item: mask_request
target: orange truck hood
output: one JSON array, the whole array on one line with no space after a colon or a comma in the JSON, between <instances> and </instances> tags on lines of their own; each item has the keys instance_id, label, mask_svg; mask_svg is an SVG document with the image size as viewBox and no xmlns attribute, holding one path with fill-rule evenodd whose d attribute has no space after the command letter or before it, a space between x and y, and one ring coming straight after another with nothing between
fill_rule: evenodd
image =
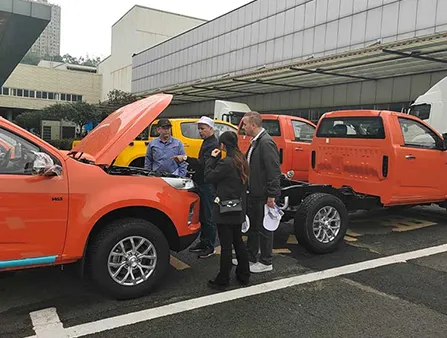
<instances>
[{"instance_id":1,"label":"orange truck hood","mask_svg":"<svg viewBox=\"0 0 447 338\"><path fill-rule=\"evenodd\" d=\"M172 99L172 95L162 94L158 94L139 100L123 107L111 114L98 125L71 150L69 154L78 153L89 154L97 165L109 165L129 143L130 143L149 125L159 116L170 103Z\"/></svg>"}]
</instances>

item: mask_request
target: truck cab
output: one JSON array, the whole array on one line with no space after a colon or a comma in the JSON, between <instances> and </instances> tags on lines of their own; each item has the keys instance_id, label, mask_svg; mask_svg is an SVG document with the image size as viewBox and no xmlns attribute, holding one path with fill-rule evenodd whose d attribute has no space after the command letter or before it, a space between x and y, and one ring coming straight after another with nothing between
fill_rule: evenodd
<instances>
[{"instance_id":1,"label":"truck cab","mask_svg":"<svg viewBox=\"0 0 447 338\"><path fill-rule=\"evenodd\" d=\"M239 125L245 113L252 111L249 106L245 104L236 102L226 101L220 100L216 100L215 103L214 115L214 119L227 122L232 124L235 126Z\"/></svg>"},{"instance_id":2,"label":"truck cab","mask_svg":"<svg viewBox=\"0 0 447 338\"><path fill-rule=\"evenodd\" d=\"M447 134L447 76L437 83L425 93L417 98L415 102L411 106L409 110L410 115L418 117L426 122L443 135Z\"/></svg>"},{"instance_id":3,"label":"truck cab","mask_svg":"<svg viewBox=\"0 0 447 338\"><path fill-rule=\"evenodd\" d=\"M282 179L282 192L278 202L286 217L294 219L295 234L299 243L315 254L332 252L342 242L348 227L350 211L379 209L385 207L428 205L435 204L447 208L447 178L445 171L447 160L447 146L444 137L420 118L406 114L388 111L358 110L328 112L319 121L310 147L311 157L308 183Z\"/></svg>"},{"instance_id":4,"label":"truck cab","mask_svg":"<svg viewBox=\"0 0 447 338\"><path fill-rule=\"evenodd\" d=\"M263 127L273 139L277 146L280 154L281 171L284 173L290 172L292 179L300 181L308 181L308 175L310 164L310 146L312 141L316 126L311 122L302 118L286 115L261 114L263 121ZM250 145L251 137L247 136L243 128L242 122L240 122L238 132L238 143L241 150L245 154L248 150Z\"/></svg>"},{"instance_id":5,"label":"truck cab","mask_svg":"<svg viewBox=\"0 0 447 338\"><path fill-rule=\"evenodd\" d=\"M91 275L99 289L118 299L129 299L147 294L165 277L169 267L170 251L182 251L194 242L200 231L199 215L200 211L199 197L194 182L190 179L143 169L113 166L114 159L146 126L151 124L171 102L172 95L158 94L135 102L119 109L106 118L69 152L60 151L35 135L0 117L0 197L2 201L0 217L1 234L0 247L0 272L40 267L78 263L83 271Z\"/></svg>"}]
</instances>

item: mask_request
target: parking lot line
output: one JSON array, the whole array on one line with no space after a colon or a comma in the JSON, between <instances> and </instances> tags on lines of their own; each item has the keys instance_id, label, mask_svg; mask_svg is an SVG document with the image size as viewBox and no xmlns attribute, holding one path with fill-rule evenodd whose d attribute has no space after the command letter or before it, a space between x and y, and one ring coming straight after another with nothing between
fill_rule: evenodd
<instances>
[{"instance_id":1,"label":"parking lot line","mask_svg":"<svg viewBox=\"0 0 447 338\"><path fill-rule=\"evenodd\" d=\"M190 268L190 266L177 258L171 255L170 258L170 263L175 269L179 270L183 270L189 268Z\"/></svg>"},{"instance_id":2,"label":"parking lot line","mask_svg":"<svg viewBox=\"0 0 447 338\"><path fill-rule=\"evenodd\" d=\"M237 289L179 302L159 307L126 314L108 318L67 328L65 330L65 334L71 338L80 337L126 326L154 319L185 312L209 306L270 292L304 284L346 275L399 263L405 263L410 260L447 252L447 244L437 246L423 249L361 262L321 271L304 274ZM32 336L35 338L42 338L39 336ZM56 337L58 332L54 332Z\"/></svg>"},{"instance_id":3,"label":"parking lot line","mask_svg":"<svg viewBox=\"0 0 447 338\"><path fill-rule=\"evenodd\" d=\"M33 329L36 333L37 338L51 338L55 337L62 338L69 337L63 327L55 308L54 307L46 309L33 312L30 313L31 321L32 319Z\"/></svg>"},{"instance_id":4,"label":"parking lot line","mask_svg":"<svg viewBox=\"0 0 447 338\"><path fill-rule=\"evenodd\" d=\"M297 239L295 235L289 235L287 242L287 244L298 244L298 243Z\"/></svg>"}]
</instances>

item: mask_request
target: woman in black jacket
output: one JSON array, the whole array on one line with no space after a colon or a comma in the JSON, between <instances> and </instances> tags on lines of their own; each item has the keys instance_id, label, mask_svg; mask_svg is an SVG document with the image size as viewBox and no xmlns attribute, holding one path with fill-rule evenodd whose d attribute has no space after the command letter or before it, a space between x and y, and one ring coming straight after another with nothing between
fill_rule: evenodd
<instances>
[{"instance_id":1,"label":"woman in black jacket","mask_svg":"<svg viewBox=\"0 0 447 338\"><path fill-rule=\"evenodd\" d=\"M209 286L215 289L221 290L226 288L229 284L232 265L232 246L233 244L238 262L236 270L236 277L240 284L245 285L249 283L250 274L248 256L245 245L242 239L241 227L246 218L246 193L248 178L248 162L238 147L238 142L237 135L233 132L229 131L224 133L219 137L220 149L213 150L211 158L207 160L204 174L205 182L214 184L216 188L216 197L213 210L213 214L214 220L217 225L218 232L221 248L220 271L216 278L208 282ZM226 158L220 159L221 150L225 150L227 154ZM235 206L225 207L230 201Z\"/></svg>"}]
</instances>

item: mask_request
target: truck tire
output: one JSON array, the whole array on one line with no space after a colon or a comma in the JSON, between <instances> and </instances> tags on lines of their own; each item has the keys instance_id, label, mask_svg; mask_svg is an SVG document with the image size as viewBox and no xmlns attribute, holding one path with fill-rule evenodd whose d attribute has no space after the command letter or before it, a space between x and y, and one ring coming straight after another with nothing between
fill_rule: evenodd
<instances>
[{"instance_id":1,"label":"truck tire","mask_svg":"<svg viewBox=\"0 0 447 338\"><path fill-rule=\"evenodd\" d=\"M169 245L163 233L154 225L150 222L142 219L132 218L126 218L113 221L101 231L94 239L89 251L89 259L91 263L91 270L92 278L101 289L114 298L122 300L136 298L147 294L160 283L168 269L170 256Z\"/></svg>"},{"instance_id":2,"label":"truck tire","mask_svg":"<svg viewBox=\"0 0 447 338\"><path fill-rule=\"evenodd\" d=\"M344 238L348 225L348 213L344 204L340 199L333 195L324 193L316 193L306 197L298 208L294 222L295 234L299 243L312 253L319 254L325 254L335 251Z\"/></svg>"}]
</instances>

